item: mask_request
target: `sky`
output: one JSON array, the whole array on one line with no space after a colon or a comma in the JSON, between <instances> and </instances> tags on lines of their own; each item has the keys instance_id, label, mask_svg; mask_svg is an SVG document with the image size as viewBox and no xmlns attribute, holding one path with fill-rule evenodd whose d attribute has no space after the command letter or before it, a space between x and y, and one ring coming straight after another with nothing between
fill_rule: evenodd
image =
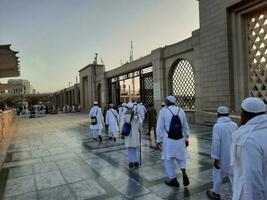
<instances>
[{"instance_id":1,"label":"sky","mask_svg":"<svg viewBox=\"0 0 267 200\"><path fill-rule=\"evenodd\" d=\"M21 72L20 78L26 79L30 81L32 86L39 92L52 92L60 90L69 86L69 82L74 83L79 70L93 61L96 51L106 66L106 71L113 69L128 61L130 56L130 41L133 41L134 60L150 53L154 49L178 42L191 36L192 31L199 28L198 0L0 0L0 44L11 44L11 49L19 52ZM0 79L0 82L5 82L5 79Z\"/></svg>"}]
</instances>

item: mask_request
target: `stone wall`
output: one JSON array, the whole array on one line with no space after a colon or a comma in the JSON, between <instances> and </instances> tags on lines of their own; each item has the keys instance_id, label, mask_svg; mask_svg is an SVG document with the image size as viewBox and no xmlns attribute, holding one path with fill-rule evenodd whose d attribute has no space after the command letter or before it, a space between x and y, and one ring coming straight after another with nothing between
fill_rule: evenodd
<instances>
[{"instance_id":1,"label":"stone wall","mask_svg":"<svg viewBox=\"0 0 267 200\"><path fill-rule=\"evenodd\" d=\"M16 114L15 110L8 110L10 111L5 111L1 113L0 114L0 141L3 139L8 132L12 123L14 119L15 114Z\"/></svg>"}]
</instances>

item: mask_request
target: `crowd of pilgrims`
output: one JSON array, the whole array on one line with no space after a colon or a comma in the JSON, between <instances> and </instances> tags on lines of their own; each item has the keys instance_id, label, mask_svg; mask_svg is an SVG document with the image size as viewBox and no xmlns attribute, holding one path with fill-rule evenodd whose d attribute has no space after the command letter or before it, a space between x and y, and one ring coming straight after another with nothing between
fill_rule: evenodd
<instances>
[{"instance_id":1,"label":"crowd of pilgrims","mask_svg":"<svg viewBox=\"0 0 267 200\"><path fill-rule=\"evenodd\" d=\"M266 105L260 98L250 97L243 100L241 107L240 127L229 117L230 112L229 108L225 106L218 107L217 112L217 120L213 127L212 136L212 141L211 156L213 163L213 172L212 176L213 186L212 190L206 191L208 198L217 200L221 198L221 187L224 176L227 176L232 186L233 195L232 200L238 200L242 199L249 200L267 200L267 124ZM189 142L189 127L184 110L176 105L176 98L173 96L168 96L162 106L157 118L157 112L151 103L147 109L142 103L132 103L134 102L122 103L117 112L111 103L105 114L105 121L101 109L96 101L88 114L91 121L90 128L92 129L93 139L102 142L102 134L104 121L108 131L109 139L115 142L119 136L124 139L128 154L129 169L138 168L141 163L141 141L142 125L146 116L148 123L149 134L153 127L157 146L162 152L162 157L168 179L164 181L168 186L175 187L180 187L176 174L175 162L177 163L182 173L182 179L184 187L188 186L190 182L186 171L187 167L187 161L190 157L188 152Z\"/></svg>"},{"instance_id":2,"label":"crowd of pilgrims","mask_svg":"<svg viewBox=\"0 0 267 200\"><path fill-rule=\"evenodd\" d=\"M79 105L74 104L70 106L71 105L66 104L64 106L63 104L62 111L62 112L66 113L73 112L80 112L81 108L79 103Z\"/></svg>"},{"instance_id":3,"label":"crowd of pilgrims","mask_svg":"<svg viewBox=\"0 0 267 200\"><path fill-rule=\"evenodd\" d=\"M16 108L17 114L17 115L21 115L19 116L29 118L36 117L41 117L47 114L48 114L49 111L48 106L47 106L43 104L39 105L38 105L27 107L23 105L19 107Z\"/></svg>"}]
</instances>

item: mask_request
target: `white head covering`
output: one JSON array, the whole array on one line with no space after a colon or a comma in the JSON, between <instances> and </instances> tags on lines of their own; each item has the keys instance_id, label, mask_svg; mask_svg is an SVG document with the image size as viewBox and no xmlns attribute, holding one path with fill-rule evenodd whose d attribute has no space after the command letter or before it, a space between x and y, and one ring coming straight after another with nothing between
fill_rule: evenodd
<instances>
[{"instance_id":1,"label":"white head covering","mask_svg":"<svg viewBox=\"0 0 267 200\"><path fill-rule=\"evenodd\" d=\"M134 104L132 102L128 102L126 106L126 107L130 109L133 108Z\"/></svg>"},{"instance_id":2,"label":"white head covering","mask_svg":"<svg viewBox=\"0 0 267 200\"><path fill-rule=\"evenodd\" d=\"M255 97L251 97L244 99L241 105L241 108L247 112L252 113L257 113L266 112L266 106L264 102L260 99Z\"/></svg>"},{"instance_id":3,"label":"white head covering","mask_svg":"<svg viewBox=\"0 0 267 200\"><path fill-rule=\"evenodd\" d=\"M174 96L170 95L167 97L167 100L171 102L171 103L175 103L176 102L176 98Z\"/></svg>"},{"instance_id":4,"label":"white head covering","mask_svg":"<svg viewBox=\"0 0 267 200\"><path fill-rule=\"evenodd\" d=\"M122 103L122 106L126 106L127 104L126 103Z\"/></svg>"},{"instance_id":5,"label":"white head covering","mask_svg":"<svg viewBox=\"0 0 267 200\"><path fill-rule=\"evenodd\" d=\"M94 105L98 105L98 102L96 101L94 101Z\"/></svg>"},{"instance_id":6,"label":"white head covering","mask_svg":"<svg viewBox=\"0 0 267 200\"><path fill-rule=\"evenodd\" d=\"M229 108L225 106L220 106L219 108L218 106L217 113L222 114L229 114Z\"/></svg>"},{"instance_id":7,"label":"white head covering","mask_svg":"<svg viewBox=\"0 0 267 200\"><path fill-rule=\"evenodd\" d=\"M134 102L133 105L137 105L137 102Z\"/></svg>"},{"instance_id":8,"label":"white head covering","mask_svg":"<svg viewBox=\"0 0 267 200\"><path fill-rule=\"evenodd\" d=\"M162 102L161 105L162 107L166 106L165 102Z\"/></svg>"}]
</instances>

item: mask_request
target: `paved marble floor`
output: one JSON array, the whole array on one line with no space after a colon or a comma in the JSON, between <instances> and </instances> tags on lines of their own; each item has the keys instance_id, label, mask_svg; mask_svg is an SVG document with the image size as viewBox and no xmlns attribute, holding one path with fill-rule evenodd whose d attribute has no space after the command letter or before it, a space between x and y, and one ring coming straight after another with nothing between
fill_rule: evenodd
<instances>
[{"instance_id":1,"label":"paved marble floor","mask_svg":"<svg viewBox=\"0 0 267 200\"><path fill-rule=\"evenodd\" d=\"M188 163L188 173L191 183L189 187L185 188L182 186L178 189L172 188L165 185L164 181L166 177L160 151L154 148L154 138L144 135L142 138L142 164L140 168L129 170L124 142L123 140L118 140L117 142L109 141L105 133L104 140L101 144L92 140L91 133L87 125L88 120L86 114L58 114L35 119L17 119L14 124L8 136L0 142L0 161L1 166L0 179L0 199L12 200L53 199L58 200L62 199L66 200L71 199L112 199L116 200L125 199L150 200L165 199L180 199L195 200L207 199L205 191L211 188L211 160L209 155L211 143L211 128L202 126L190 125L191 133L189 150L191 157ZM231 199L231 188L226 178L223 185L223 194L222 199ZM181 184L181 173L177 169L177 176ZM144 129L146 132L146 127L144 124Z\"/></svg>"}]
</instances>

